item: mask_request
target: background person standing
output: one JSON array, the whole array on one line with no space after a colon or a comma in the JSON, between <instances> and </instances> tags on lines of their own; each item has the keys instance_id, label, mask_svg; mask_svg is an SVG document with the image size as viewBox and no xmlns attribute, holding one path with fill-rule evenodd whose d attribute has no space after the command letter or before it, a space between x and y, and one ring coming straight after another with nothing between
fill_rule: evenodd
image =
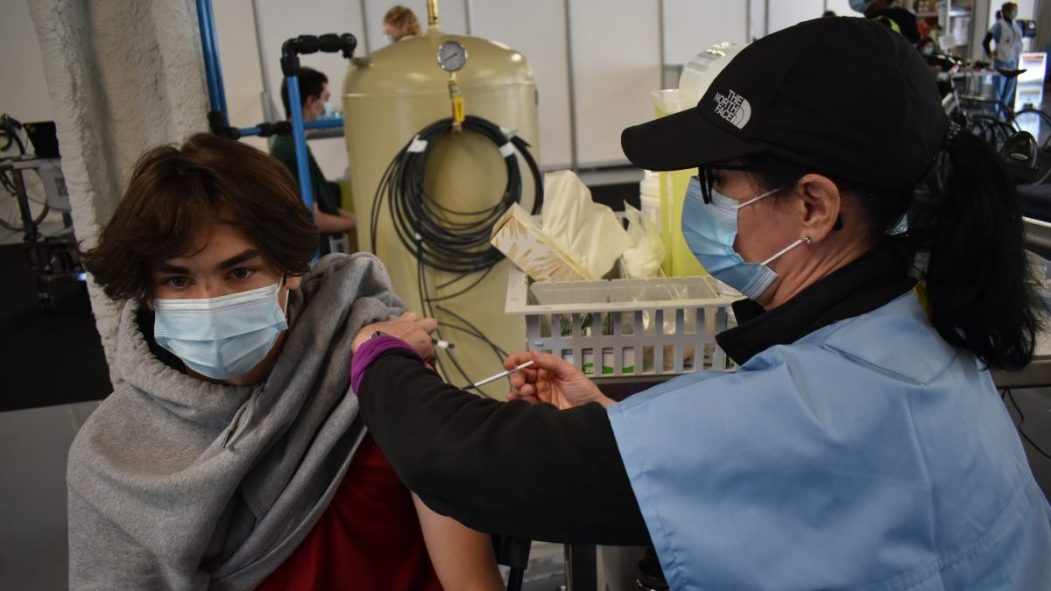
<instances>
[{"instance_id":1,"label":"background person standing","mask_svg":"<svg viewBox=\"0 0 1051 591\"><path fill-rule=\"evenodd\" d=\"M997 70L1016 70L1022 49L1023 32L1016 19L1018 8L1016 3L1010 2L1003 4L1000 12L1001 16L992 26L983 40L983 45L985 53ZM994 77L994 95L1000 104L997 109L1009 108L1013 107L1016 84L1016 77L999 75ZM995 49L991 48L990 41L996 41Z\"/></svg>"}]
</instances>

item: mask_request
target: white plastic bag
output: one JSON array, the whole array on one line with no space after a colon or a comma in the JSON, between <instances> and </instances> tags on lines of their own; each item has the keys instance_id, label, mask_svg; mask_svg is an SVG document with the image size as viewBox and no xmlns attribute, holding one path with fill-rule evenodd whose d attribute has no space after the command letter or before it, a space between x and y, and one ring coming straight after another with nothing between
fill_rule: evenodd
<instances>
[{"instance_id":1,"label":"white plastic bag","mask_svg":"<svg viewBox=\"0 0 1051 591\"><path fill-rule=\"evenodd\" d=\"M586 272L586 279L593 280L600 279L609 272L628 245L627 235L610 207L592 202L590 191L573 171L564 170L547 173L544 178L544 203L542 209L542 230L547 239L555 243L561 251Z\"/></svg>"},{"instance_id":2,"label":"white plastic bag","mask_svg":"<svg viewBox=\"0 0 1051 591\"><path fill-rule=\"evenodd\" d=\"M629 247L621 254L621 265L623 277L631 279L640 279L658 277L661 271L661 267L666 253L662 239L652 221L638 209L625 205L624 217L628 221L627 234Z\"/></svg>"}]
</instances>

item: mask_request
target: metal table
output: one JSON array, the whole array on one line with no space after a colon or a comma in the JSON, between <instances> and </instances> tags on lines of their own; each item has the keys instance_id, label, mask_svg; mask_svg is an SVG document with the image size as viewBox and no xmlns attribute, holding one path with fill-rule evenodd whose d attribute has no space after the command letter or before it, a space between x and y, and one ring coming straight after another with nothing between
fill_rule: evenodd
<instances>
[{"instance_id":1,"label":"metal table","mask_svg":"<svg viewBox=\"0 0 1051 591\"><path fill-rule=\"evenodd\" d=\"M23 156L23 157L0 159L0 171L10 174L14 184L22 225L23 241L36 277L38 301L45 311L51 310L55 303L51 291L51 284L54 280L66 278L83 281L84 277L77 252L77 244L72 229L71 208L59 159ZM48 208L62 213L64 230L59 236L44 236L40 231L31 211L24 175L25 171L33 171L39 176L44 186Z\"/></svg>"}]
</instances>

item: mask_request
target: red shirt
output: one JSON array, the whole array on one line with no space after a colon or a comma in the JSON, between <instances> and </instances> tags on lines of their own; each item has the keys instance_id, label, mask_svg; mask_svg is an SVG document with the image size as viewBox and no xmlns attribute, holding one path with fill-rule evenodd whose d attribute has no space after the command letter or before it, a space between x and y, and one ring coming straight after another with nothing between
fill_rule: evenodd
<instances>
[{"instance_id":1,"label":"red shirt","mask_svg":"<svg viewBox=\"0 0 1051 591\"><path fill-rule=\"evenodd\" d=\"M360 591L442 591L426 550L411 494L403 484L370 435L366 434L329 506L299 547L256 588L261 591L295 591L349 589Z\"/></svg>"}]
</instances>

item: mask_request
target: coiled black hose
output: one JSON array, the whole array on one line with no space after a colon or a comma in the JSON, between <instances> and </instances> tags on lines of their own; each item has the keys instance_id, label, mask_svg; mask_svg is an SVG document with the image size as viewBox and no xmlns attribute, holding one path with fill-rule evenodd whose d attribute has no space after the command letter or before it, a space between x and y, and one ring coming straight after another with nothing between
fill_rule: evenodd
<instances>
[{"instance_id":1,"label":"coiled black hose","mask_svg":"<svg viewBox=\"0 0 1051 591\"><path fill-rule=\"evenodd\" d=\"M397 235L404 246L424 265L433 269L463 275L488 270L504 257L489 243L493 225L514 203L521 203L523 186L522 177L516 153L521 155L533 175L535 191L531 210L533 214L539 213L543 197L543 184L539 168L529 151L530 144L518 136L508 137L498 125L478 116L467 116L462 125L463 131L477 133L491 141L504 157L507 174L507 181L503 192L492 207L476 211L458 211L442 206L425 189L425 175L428 159L437 140L450 132L454 124L451 118L436 121L422 130L400 150L388 166L377 189L370 216L371 250L376 253L378 221L383 201L387 203Z\"/></svg>"}]
</instances>

